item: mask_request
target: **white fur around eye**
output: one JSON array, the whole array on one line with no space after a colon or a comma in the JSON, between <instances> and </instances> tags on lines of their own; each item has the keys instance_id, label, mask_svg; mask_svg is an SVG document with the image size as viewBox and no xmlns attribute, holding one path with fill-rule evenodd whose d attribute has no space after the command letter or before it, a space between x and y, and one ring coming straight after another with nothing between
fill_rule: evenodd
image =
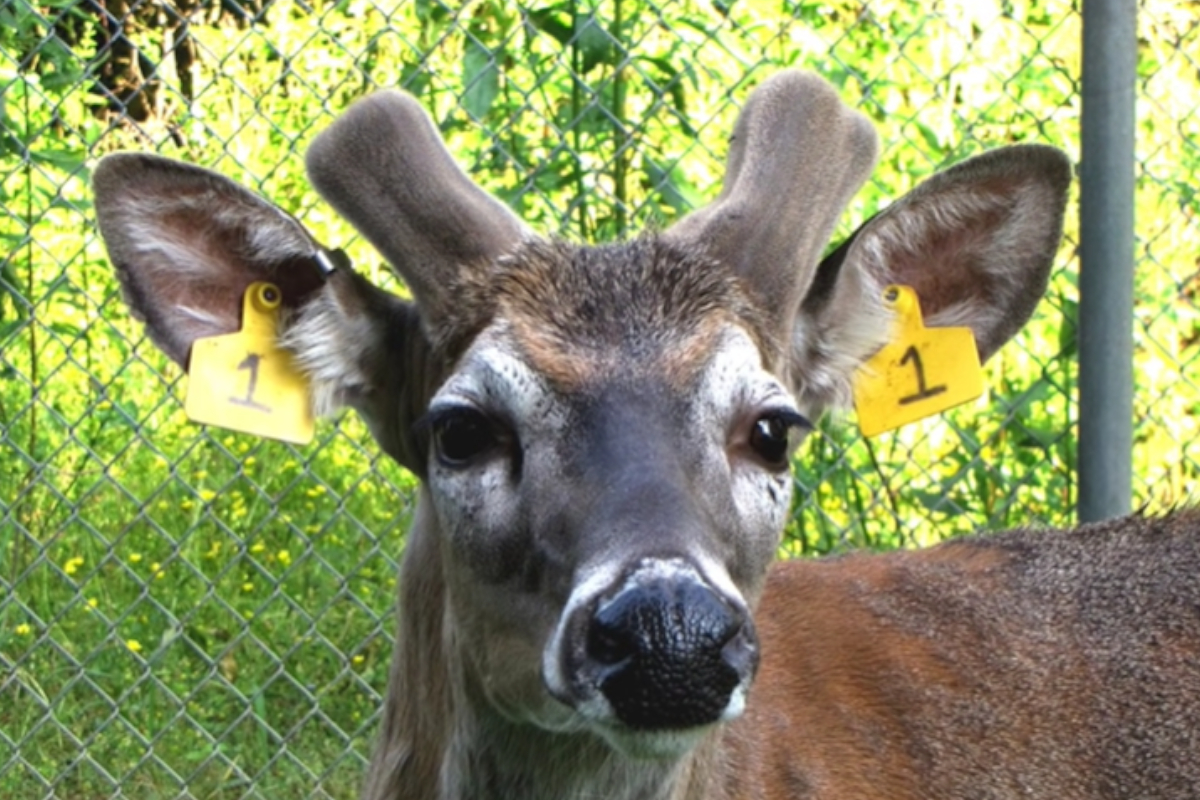
<instances>
[{"instance_id":1,"label":"white fur around eye","mask_svg":"<svg viewBox=\"0 0 1200 800\"><path fill-rule=\"evenodd\" d=\"M764 368L760 351L747 334L739 329L731 328L721 340L707 366L697 391L692 423L711 445L725 450L734 425L755 418L754 411L770 409L796 409L796 403L783 384ZM743 530L779 531L783 527L791 502L792 480L789 472L774 472L749 459L730 457L729 463L732 498Z\"/></svg>"},{"instance_id":2,"label":"white fur around eye","mask_svg":"<svg viewBox=\"0 0 1200 800\"><path fill-rule=\"evenodd\" d=\"M796 409L796 403L783 384L764 368L759 349L745 332L737 328L731 328L723 336L706 366L697 391L693 413L693 424L707 436L727 438L734 421L746 416L746 412L761 409Z\"/></svg>"},{"instance_id":3,"label":"white fur around eye","mask_svg":"<svg viewBox=\"0 0 1200 800\"><path fill-rule=\"evenodd\" d=\"M561 420L562 414L557 405L559 401L546 379L526 363L507 334L507 326L503 323L497 323L483 332L464 357L460 368L435 394L430 406L463 402L478 406L484 411L500 414L516 426L518 435L526 424L538 427Z\"/></svg>"}]
</instances>

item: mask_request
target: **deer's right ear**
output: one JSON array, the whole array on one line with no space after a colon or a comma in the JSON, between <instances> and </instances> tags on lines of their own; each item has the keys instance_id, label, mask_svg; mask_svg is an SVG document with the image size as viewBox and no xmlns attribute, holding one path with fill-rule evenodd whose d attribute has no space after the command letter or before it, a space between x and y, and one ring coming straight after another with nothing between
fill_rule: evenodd
<instances>
[{"instance_id":1,"label":"deer's right ear","mask_svg":"<svg viewBox=\"0 0 1200 800\"><path fill-rule=\"evenodd\" d=\"M93 179L97 222L132 313L145 322L153 342L175 361L186 368L192 341L239 330L242 297L249 284L268 280L281 288L285 305L293 310L307 302L323 283L315 257L320 247L294 218L222 176L194 166L150 154L124 153L105 157L96 168Z\"/></svg>"},{"instance_id":2,"label":"deer's right ear","mask_svg":"<svg viewBox=\"0 0 1200 800\"><path fill-rule=\"evenodd\" d=\"M411 469L422 466L410 442L405 419L395 408L415 393L409 387L424 387L431 379L405 368L426 369L430 361L414 308L353 273L346 264L326 277L320 262L322 248L295 218L224 177L199 167L148 154L114 154L103 159L94 172L95 205L99 227L133 315L144 321L150 338L173 360L186 369L193 341L239 330L243 293L256 280L277 284L283 295L286 328L280 340L312 382L315 413L326 414L345 404L361 411L386 452ZM403 354L405 364L387 363Z\"/></svg>"}]
</instances>

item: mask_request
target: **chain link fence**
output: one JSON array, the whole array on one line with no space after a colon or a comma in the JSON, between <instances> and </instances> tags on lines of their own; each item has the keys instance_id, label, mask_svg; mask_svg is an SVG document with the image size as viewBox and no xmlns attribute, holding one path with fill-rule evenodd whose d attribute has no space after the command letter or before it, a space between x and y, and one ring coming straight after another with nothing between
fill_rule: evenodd
<instances>
[{"instance_id":1,"label":"chain link fence","mask_svg":"<svg viewBox=\"0 0 1200 800\"><path fill-rule=\"evenodd\" d=\"M191 425L181 418L182 378L127 316L95 230L87 180L97 158L118 149L154 151L215 168L279 203L379 283L392 280L377 256L318 200L303 177L301 154L310 138L359 96L381 87L403 87L422 99L463 166L538 230L600 241L673 220L716 193L732 120L751 87L778 69L799 65L822 74L878 125L884 146L880 168L846 213L842 234L936 169L989 147L1015 141L1050 142L1078 157L1080 16L1078 0L1029 2L569 0L539 3L341 0L0 0L0 798L346 798L355 796L378 720L392 640L391 605L415 481L380 457L355 417L321 424L316 442L304 449ZM980 527L1071 522L1074 509L1076 241L1073 214L1048 296L1027 331L988 366L989 400L866 442L846 416L828 419L797 459L798 500L786 543L792 553L924 544ZM1200 389L1192 377L1200 333L1200 60L1200 1L1144 0L1140 8L1136 501L1161 508L1188 501L1197 487Z\"/></svg>"}]
</instances>

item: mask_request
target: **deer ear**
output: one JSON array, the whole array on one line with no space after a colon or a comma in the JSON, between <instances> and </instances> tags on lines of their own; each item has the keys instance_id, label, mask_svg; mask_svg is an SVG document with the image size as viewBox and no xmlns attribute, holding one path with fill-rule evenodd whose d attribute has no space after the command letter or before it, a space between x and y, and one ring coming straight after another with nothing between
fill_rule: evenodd
<instances>
[{"instance_id":1,"label":"deer ear","mask_svg":"<svg viewBox=\"0 0 1200 800\"><path fill-rule=\"evenodd\" d=\"M431 120L414 98L398 91L385 91L359 101L312 142L306 157L310 180L323 197L370 241L406 281L430 330L435 332L460 302L459 289L470 271L487 269L496 259L513 251L529 233L525 227L505 206L474 183L455 163Z\"/></svg>"},{"instance_id":2,"label":"deer ear","mask_svg":"<svg viewBox=\"0 0 1200 800\"><path fill-rule=\"evenodd\" d=\"M791 376L798 396L813 407L848 403L854 371L888 340L891 318L882 301L883 288L892 283L914 287L927 327L962 326L972 328L982 360L988 358L1026 323L1044 292L1060 239L1072 165L1063 152L1047 146L1021 145L991 151L937 174L867 222L820 263L793 327Z\"/></svg>"},{"instance_id":3,"label":"deer ear","mask_svg":"<svg viewBox=\"0 0 1200 800\"><path fill-rule=\"evenodd\" d=\"M251 283L265 279L281 287L285 305L293 309L305 303L323 283L316 259L320 247L294 218L222 176L200 168L149 154L124 153L106 156L97 167L93 178L98 225L133 315L145 321L152 340L172 359L185 368L194 339L238 331L243 293Z\"/></svg>"},{"instance_id":4,"label":"deer ear","mask_svg":"<svg viewBox=\"0 0 1200 800\"><path fill-rule=\"evenodd\" d=\"M403 419L408 406L423 407L423 397L411 397L428 389L432 363L412 305L385 293L351 271L342 258L338 269L328 276L319 262L329 257L304 228L288 214L222 176L200 168L147 154L117 154L102 159L93 176L99 228L133 314L144 321L151 339L174 361L186 368L192 344L198 338L230 333L239 329L243 295L251 282L269 281L280 287L287 312L281 344L291 351L311 381L316 413L328 413L347 403L361 411L387 453L414 470L422 467Z\"/></svg>"}]
</instances>

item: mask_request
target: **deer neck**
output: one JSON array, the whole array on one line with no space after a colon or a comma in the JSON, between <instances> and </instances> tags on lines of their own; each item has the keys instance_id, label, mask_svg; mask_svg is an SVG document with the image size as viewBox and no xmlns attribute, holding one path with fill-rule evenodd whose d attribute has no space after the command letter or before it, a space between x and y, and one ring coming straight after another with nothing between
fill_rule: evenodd
<instances>
[{"instance_id":1,"label":"deer neck","mask_svg":"<svg viewBox=\"0 0 1200 800\"><path fill-rule=\"evenodd\" d=\"M458 726L447 752L442 774L442 800L581 800L600 797L616 800L681 800L688 795L683 790L694 767L695 752L677 759L633 759L614 750L610 745L591 732L565 733L541 729L529 724L507 720L493 710L473 704L471 710L458 714Z\"/></svg>"}]
</instances>

